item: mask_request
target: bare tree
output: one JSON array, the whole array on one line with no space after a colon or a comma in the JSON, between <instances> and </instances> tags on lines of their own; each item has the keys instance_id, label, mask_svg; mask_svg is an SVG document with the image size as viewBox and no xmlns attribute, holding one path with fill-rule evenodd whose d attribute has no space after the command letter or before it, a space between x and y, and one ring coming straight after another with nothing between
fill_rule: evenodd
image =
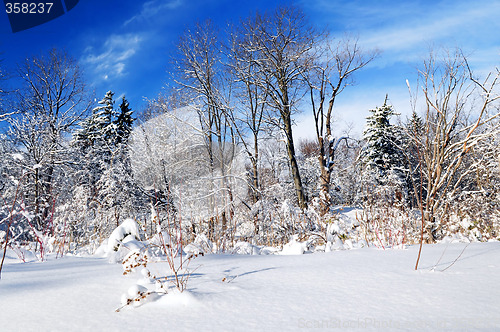
<instances>
[{"instance_id":1,"label":"bare tree","mask_svg":"<svg viewBox=\"0 0 500 332\"><path fill-rule=\"evenodd\" d=\"M216 195L224 198L224 205L220 213L223 232L225 232L227 225L227 221L232 219L234 212L233 204L234 199L228 172L231 167L230 162L233 158L227 158L227 151L234 151L235 137L231 121L229 102L231 88L230 81L224 77L225 71L222 65L222 46L219 40L219 33L209 20L203 24L196 24L194 31L186 30L178 43L179 55L176 62L177 74L176 81L180 86L189 105L196 108L203 133L207 150L209 169L211 176L214 180L218 178L221 184L216 194L215 181L212 185L212 194L209 198L209 203L214 213L214 217L219 214L216 205ZM216 177L216 167L221 175Z\"/></svg>"},{"instance_id":2,"label":"bare tree","mask_svg":"<svg viewBox=\"0 0 500 332\"><path fill-rule=\"evenodd\" d=\"M268 110L269 89L266 84L266 78L257 62L259 58L259 53L254 49L248 46L254 44L256 35L246 29L239 27L240 28L232 27L228 66L235 83L234 92L237 102L235 106L235 112L232 113L232 120L235 131L251 163L251 177L252 199L253 203L257 202L260 198L260 194L261 188L259 167L260 155L259 143L266 131L268 124L265 120Z\"/></svg>"},{"instance_id":3,"label":"bare tree","mask_svg":"<svg viewBox=\"0 0 500 332\"><path fill-rule=\"evenodd\" d=\"M29 185L26 193L28 200L33 206L37 229L41 230L45 228L50 213L53 209L58 190L54 185L57 176L61 166L68 162L67 149L64 136L69 133L81 116L90 109L91 101L85 92L85 86L81 72L76 62L64 52L53 49L47 54L36 57L29 58L19 67L18 72L19 77L24 83L22 87L16 94L13 109L21 115L10 118L10 135L25 154L25 158L20 162L27 172L27 181Z\"/></svg>"},{"instance_id":4,"label":"bare tree","mask_svg":"<svg viewBox=\"0 0 500 332\"><path fill-rule=\"evenodd\" d=\"M243 45L248 52L258 54L253 62L259 67L259 71L264 79L262 88L269 90L268 105L278 114L277 118L271 118L275 125L281 128L285 136L288 156L296 194L300 208L306 209L308 200L305 194L298 167L292 131L292 115L299 101L303 95L304 88L302 74L309 65L311 59L310 52L314 45L316 32L308 23L303 13L295 7L279 7L270 15L256 14L254 18L242 23L244 29L248 35L252 36L251 42Z\"/></svg>"},{"instance_id":5,"label":"bare tree","mask_svg":"<svg viewBox=\"0 0 500 332\"><path fill-rule=\"evenodd\" d=\"M450 202L460 189L464 179L477 168L476 162L465 166L464 159L481 141L490 139L494 131L481 131L482 127L499 116L498 108L493 107L495 102L499 100L498 85L500 77L500 72L490 73L485 79L481 81L475 77L462 51L458 49L453 51L445 51L443 55L431 52L429 59L424 62L423 68L418 72L422 83L421 90L424 100L424 123L422 135L410 135L412 142L416 145L421 165L422 181L425 188L425 194L419 195L415 186L415 194L422 212L421 243L424 237L424 228L426 228L429 242L438 239L441 228L441 222L447 213Z\"/></svg>"},{"instance_id":6,"label":"bare tree","mask_svg":"<svg viewBox=\"0 0 500 332\"><path fill-rule=\"evenodd\" d=\"M304 74L308 87L311 105L315 123L316 136L318 144L318 158L320 170L320 214L324 215L329 211L331 203L330 192L330 184L336 151L342 141L347 142L348 137L335 138L332 131L332 117L334 104L339 94L348 86L354 84L353 77L354 73L367 65L378 55L377 50L366 52L361 49L356 38L345 36L336 42L331 40L326 35L326 40L318 45L315 50L315 60Z\"/></svg>"}]
</instances>

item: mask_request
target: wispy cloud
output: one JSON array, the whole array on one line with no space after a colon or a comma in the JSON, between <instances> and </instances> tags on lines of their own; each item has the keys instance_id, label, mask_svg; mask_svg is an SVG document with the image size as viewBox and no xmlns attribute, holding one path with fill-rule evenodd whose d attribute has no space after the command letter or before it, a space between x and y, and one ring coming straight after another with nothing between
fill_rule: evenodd
<instances>
[{"instance_id":1,"label":"wispy cloud","mask_svg":"<svg viewBox=\"0 0 500 332\"><path fill-rule=\"evenodd\" d=\"M123 25L126 26L135 21L144 21L157 15L161 12L165 10L172 10L177 8L182 5L182 0L151 0L144 3L141 10L139 14L135 15L126 21L125 21Z\"/></svg>"},{"instance_id":2,"label":"wispy cloud","mask_svg":"<svg viewBox=\"0 0 500 332\"><path fill-rule=\"evenodd\" d=\"M112 77L119 77L126 74L126 64L137 51L142 40L141 36L137 34L125 34L121 35L112 35L106 39L102 46L98 49L91 47L87 48L82 59L82 63L86 66L91 68L92 71L102 79L106 80Z\"/></svg>"},{"instance_id":3,"label":"wispy cloud","mask_svg":"<svg viewBox=\"0 0 500 332\"><path fill-rule=\"evenodd\" d=\"M328 14L330 18L326 23L333 25L334 32L350 31L358 34L360 38L360 43L365 49L377 48L383 51L383 55L373 65L383 67L392 65L398 62L406 63L419 61L428 53L429 47L462 47L466 53L472 52L477 59L483 59L481 66L486 64L488 57L490 61L498 63L498 57L490 58L491 53L500 53L500 38L498 34L500 23L498 16L500 12L500 1L482 0L471 1L465 0L436 0L404 1L396 2L388 0L379 0L375 5L372 1L353 0L349 1L333 0L320 0L313 2L302 0L305 6L323 18ZM496 45L496 50L492 50L492 45Z\"/></svg>"},{"instance_id":4,"label":"wispy cloud","mask_svg":"<svg viewBox=\"0 0 500 332\"><path fill-rule=\"evenodd\" d=\"M428 2L426 6L421 6L418 11L411 14L405 13L394 20L393 24L379 28L375 26L362 32L361 42L367 47L378 47L384 51L384 58L386 62L402 61L407 62L417 60L425 53L430 46L462 47L469 51L479 52L486 45L498 45L499 39L497 32L500 27L498 16L500 9L500 3L495 1L473 2L457 2L453 4L439 5L430 8Z\"/></svg>"}]
</instances>

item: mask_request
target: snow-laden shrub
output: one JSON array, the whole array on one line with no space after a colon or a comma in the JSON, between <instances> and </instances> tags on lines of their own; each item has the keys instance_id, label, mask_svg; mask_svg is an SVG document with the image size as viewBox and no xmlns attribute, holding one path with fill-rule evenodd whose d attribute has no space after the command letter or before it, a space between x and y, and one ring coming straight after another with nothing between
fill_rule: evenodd
<instances>
[{"instance_id":1,"label":"snow-laden shrub","mask_svg":"<svg viewBox=\"0 0 500 332\"><path fill-rule=\"evenodd\" d=\"M156 213L152 213L152 228L157 232L145 240L141 240L139 225L132 219L127 219L114 230L97 252L109 257L110 262L121 262L123 269L123 275L136 274L141 267L142 278L123 295L121 300L122 306L116 310L118 311L127 306L136 307L157 299L173 290L181 293L186 289L189 278L192 272L189 268L190 261L199 254L203 254L202 244L207 241L202 235L198 241L199 245L195 244L191 245L193 252L186 256L182 249L182 239L178 223L168 223L160 224ZM166 273L155 276L149 271L150 265L155 263L162 263L161 267L168 266Z\"/></svg>"},{"instance_id":2,"label":"snow-laden shrub","mask_svg":"<svg viewBox=\"0 0 500 332\"><path fill-rule=\"evenodd\" d=\"M127 236L131 236L138 240L140 238L139 233L139 229L136 221L131 218L127 219L114 230L111 234L108 240L108 252L114 251L118 251L119 248L123 241Z\"/></svg>"},{"instance_id":3,"label":"snow-laden shrub","mask_svg":"<svg viewBox=\"0 0 500 332\"><path fill-rule=\"evenodd\" d=\"M167 294L167 289L162 281L151 273L145 266L141 271L142 278L129 288L126 293L122 294L121 298L121 302L122 306L115 310L118 312L122 309L127 306L138 307L150 302L157 300L161 295Z\"/></svg>"}]
</instances>

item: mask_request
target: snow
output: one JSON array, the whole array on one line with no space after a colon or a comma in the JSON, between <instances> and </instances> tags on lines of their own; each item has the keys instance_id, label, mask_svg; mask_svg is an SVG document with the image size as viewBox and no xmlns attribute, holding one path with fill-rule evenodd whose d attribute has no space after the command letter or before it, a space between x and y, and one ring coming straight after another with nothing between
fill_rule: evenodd
<instances>
[{"instance_id":1,"label":"snow","mask_svg":"<svg viewBox=\"0 0 500 332\"><path fill-rule=\"evenodd\" d=\"M294 235L291 241L283 246L283 250L281 252L282 255L302 255L307 249L307 245L305 242L301 242L297 241L298 239L298 235Z\"/></svg>"},{"instance_id":2,"label":"snow","mask_svg":"<svg viewBox=\"0 0 500 332\"><path fill-rule=\"evenodd\" d=\"M19 263L15 254L9 253L0 282L0 318L3 331L126 331L153 330L186 331L297 331L343 329L376 331L387 330L437 331L444 330L498 330L500 326L500 289L498 283L500 272L500 242L483 243L450 243L424 246L419 271L413 270L418 249L415 245L405 250L380 250L372 247L367 248L291 256L285 255L211 255L199 256L192 261L190 267L194 269L185 292L170 291L138 306L127 306L119 312L114 311L120 307L122 294L126 298L151 289L151 279L148 272L158 276L165 275L166 263L149 263L148 268L123 276L121 264L110 264L106 258L66 256L57 260L50 257L45 263Z\"/></svg>"},{"instance_id":3,"label":"snow","mask_svg":"<svg viewBox=\"0 0 500 332\"><path fill-rule=\"evenodd\" d=\"M14 160L18 160L19 161L24 160L24 156L22 154L18 153L14 153L13 152L12 157Z\"/></svg>"},{"instance_id":4,"label":"snow","mask_svg":"<svg viewBox=\"0 0 500 332\"><path fill-rule=\"evenodd\" d=\"M108 252L117 251L120 245L125 238L130 235L139 238L138 224L132 219L126 219L123 223L118 226L112 233L109 239L108 244Z\"/></svg>"}]
</instances>

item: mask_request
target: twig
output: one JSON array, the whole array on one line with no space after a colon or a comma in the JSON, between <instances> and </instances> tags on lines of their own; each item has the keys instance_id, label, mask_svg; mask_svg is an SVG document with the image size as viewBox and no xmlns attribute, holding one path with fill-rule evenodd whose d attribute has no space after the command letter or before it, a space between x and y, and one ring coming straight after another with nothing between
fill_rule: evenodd
<instances>
[{"instance_id":1,"label":"twig","mask_svg":"<svg viewBox=\"0 0 500 332\"><path fill-rule=\"evenodd\" d=\"M440 262L442 258L443 258L446 251L449 245L449 244L448 242L440 257L436 263L434 265L431 270L434 271L437 266Z\"/></svg>"},{"instance_id":2,"label":"twig","mask_svg":"<svg viewBox=\"0 0 500 332\"><path fill-rule=\"evenodd\" d=\"M240 275L236 275L232 277L224 277L222 280L222 282L226 282L229 283L239 276Z\"/></svg>"},{"instance_id":3,"label":"twig","mask_svg":"<svg viewBox=\"0 0 500 332\"><path fill-rule=\"evenodd\" d=\"M460 258L466 249L470 244L469 242L463 249L457 258L448 266L442 270L440 271L443 272L455 264Z\"/></svg>"}]
</instances>

